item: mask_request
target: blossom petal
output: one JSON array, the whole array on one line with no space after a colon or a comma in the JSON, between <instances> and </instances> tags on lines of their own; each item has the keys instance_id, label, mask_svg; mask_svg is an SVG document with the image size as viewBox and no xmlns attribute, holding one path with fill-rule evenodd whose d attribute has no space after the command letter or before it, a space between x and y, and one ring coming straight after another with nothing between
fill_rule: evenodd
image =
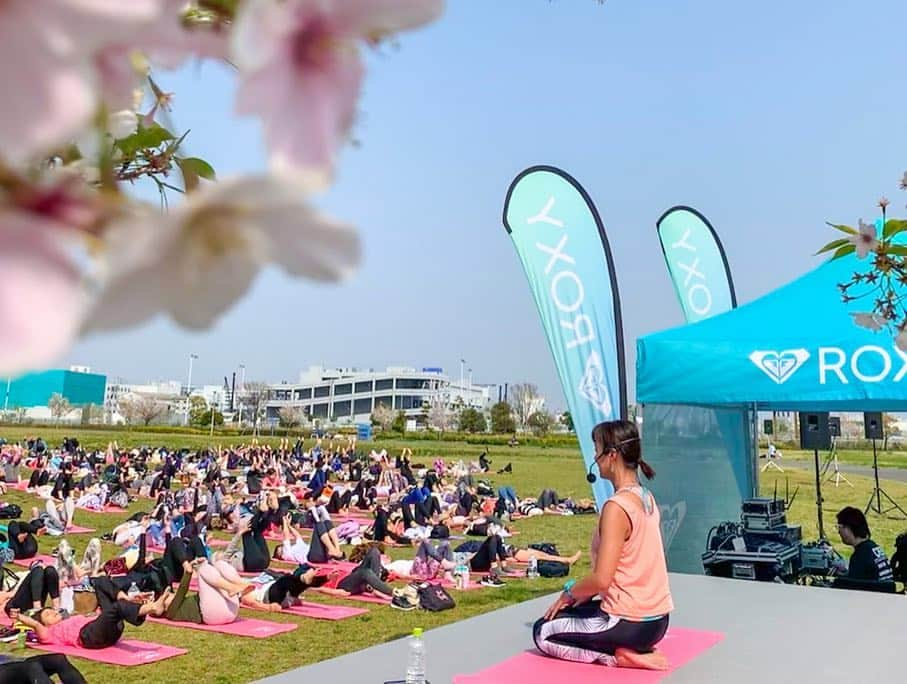
<instances>
[{"instance_id":1,"label":"blossom petal","mask_svg":"<svg viewBox=\"0 0 907 684\"><path fill-rule=\"evenodd\" d=\"M3 323L3 341L0 345L0 375L10 375L49 365L65 352L74 338L84 311L85 300L81 289L79 272L62 251L61 244L64 235L58 226L19 213L5 212L0 217L0 316Z\"/></svg>"},{"instance_id":2,"label":"blossom petal","mask_svg":"<svg viewBox=\"0 0 907 684\"><path fill-rule=\"evenodd\" d=\"M352 124L363 73L361 60L355 51L336 51L330 59L330 64L318 71L310 70L300 73L290 63L283 63L249 76L241 82L237 96L237 112L260 115L269 151L271 167L276 171L308 172L314 178L330 176L336 151L346 136Z\"/></svg>"},{"instance_id":3,"label":"blossom petal","mask_svg":"<svg viewBox=\"0 0 907 684\"><path fill-rule=\"evenodd\" d=\"M296 182L291 178L262 176L218 189L226 201L236 202L237 206L254 201L261 206L253 215L256 226L267 239L268 247L267 259L279 265L291 275L327 282L342 280L351 276L360 265L361 247L357 231L353 227L322 216L304 201L308 189L304 182Z\"/></svg>"},{"instance_id":4,"label":"blossom petal","mask_svg":"<svg viewBox=\"0 0 907 684\"><path fill-rule=\"evenodd\" d=\"M445 4L443 0L346 0L338 5L336 12L339 24L349 28L357 34L366 37L381 37L401 31L417 28L433 21L440 17L444 10Z\"/></svg>"},{"instance_id":5,"label":"blossom petal","mask_svg":"<svg viewBox=\"0 0 907 684\"><path fill-rule=\"evenodd\" d=\"M272 0L246 0L240 6L230 38L230 47L232 60L242 72L253 72L262 68L275 58L276 53L280 51L282 40L291 34L294 27L293 12L299 4L296 0L278 4Z\"/></svg>"},{"instance_id":6,"label":"blossom petal","mask_svg":"<svg viewBox=\"0 0 907 684\"><path fill-rule=\"evenodd\" d=\"M0 112L0 155L15 163L23 162L35 155L76 136L79 130L89 122L95 106L89 73L75 65L67 64L48 52L42 52L27 44L29 36L0 21L0 79L7 94Z\"/></svg>"}]
</instances>

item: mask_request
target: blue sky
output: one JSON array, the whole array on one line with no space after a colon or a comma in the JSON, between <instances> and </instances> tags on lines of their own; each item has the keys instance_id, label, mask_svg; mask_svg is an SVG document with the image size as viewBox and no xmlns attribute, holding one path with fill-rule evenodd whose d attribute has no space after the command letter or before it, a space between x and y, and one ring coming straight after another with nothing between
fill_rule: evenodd
<instances>
[{"instance_id":1,"label":"blue sky","mask_svg":"<svg viewBox=\"0 0 907 684\"><path fill-rule=\"evenodd\" d=\"M391 365L442 366L455 378L465 357L476 382L536 382L554 407L565 405L527 283L500 220L505 191L519 170L536 163L556 164L574 175L593 196L609 232L622 296L631 398L636 337L682 323L654 230L655 219L672 204L692 205L707 215L723 239L741 303L752 300L819 264L813 253L833 236L823 222L871 218L880 193L892 199L891 213L903 216L906 196L896 186L907 165L904 141L903 28L907 23L907 4L895 0L781 3L676 0L653 2L574 0L453 0L441 22L368 56L369 70L355 134L360 144L343 152L336 186L317 202L330 214L358 225L363 236L365 264L354 280L340 287L315 286L268 270L245 299L208 332L192 335L161 319L127 332L91 337L78 344L66 360L131 380L185 378L189 352L198 353L192 382L217 382L244 363L247 379L295 381L299 370L313 364L371 367ZM190 128L190 151L211 161L221 176L263 169L264 152L256 122L232 116L233 76L225 66L195 65L159 79L176 94L174 116L180 128Z\"/></svg>"}]
</instances>

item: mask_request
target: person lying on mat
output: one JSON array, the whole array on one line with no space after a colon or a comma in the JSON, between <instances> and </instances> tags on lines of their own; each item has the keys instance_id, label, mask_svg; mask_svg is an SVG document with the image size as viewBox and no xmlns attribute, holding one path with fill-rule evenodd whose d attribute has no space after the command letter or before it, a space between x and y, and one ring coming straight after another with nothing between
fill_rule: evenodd
<instances>
[{"instance_id":1,"label":"person lying on mat","mask_svg":"<svg viewBox=\"0 0 907 684\"><path fill-rule=\"evenodd\" d=\"M7 684L52 684L54 675L58 677L61 684L85 684L87 681L77 668L63 654L43 654L23 659L4 654L0 663L0 682Z\"/></svg>"},{"instance_id":2,"label":"person lying on mat","mask_svg":"<svg viewBox=\"0 0 907 684\"><path fill-rule=\"evenodd\" d=\"M28 522L14 520L8 524L7 531L8 546L13 552L15 559L20 560L33 558L37 555L38 549L38 544L35 535L43 532L44 526L39 520L35 520Z\"/></svg>"},{"instance_id":3,"label":"person lying on mat","mask_svg":"<svg viewBox=\"0 0 907 684\"><path fill-rule=\"evenodd\" d=\"M192 573L185 574L175 595L167 605L165 616L174 621L214 625L233 623L238 618L240 606L275 612L299 603L299 597L309 586L325 584L326 578L316 578L315 569L301 564L296 572L282 574L262 584L251 583L243 579L232 565L223 560L208 561L200 559L194 562L193 570L198 579L198 591L194 594L188 593Z\"/></svg>"},{"instance_id":4,"label":"person lying on mat","mask_svg":"<svg viewBox=\"0 0 907 684\"><path fill-rule=\"evenodd\" d=\"M129 599L126 593L119 591L109 578L99 577L91 580L98 600L100 614L87 616L73 616L65 619L58 611L50 608L43 609L33 618L26 616L16 609L11 612L10 617L21 622L35 632L41 644L66 645L89 649L101 649L111 647L119 641L125 628L124 622L137 626L143 625L147 615L163 616L166 604L170 597L169 589L156 600L143 602L148 597L140 594L134 601Z\"/></svg>"},{"instance_id":5,"label":"person lying on mat","mask_svg":"<svg viewBox=\"0 0 907 684\"><path fill-rule=\"evenodd\" d=\"M380 551L375 547L371 547L366 553L360 564L351 571L340 569L329 572L326 583L318 590L323 593L340 597L363 594L369 592L392 599L394 595L394 589L384 581L389 575L388 571L382 567Z\"/></svg>"},{"instance_id":6,"label":"person lying on mat","mask_svg":"<svg viewBox=\"0 0 907 684\"><path fill-rule=\"evenodd\" d=\"M871 539L871 533L864 513L853 507L845 507L837 513L837 528L842 542L855 548L847 566L844 579L860 582L893 582L893 571L884 550ZM847 588L847 582L836 582L836 586Z\"/></svg>"},{"instance_id":7,"label":"person lying on mat","mask_svg":"<svg viewBox=\"0 0 907 684\"><path fill-rule=\"evenodd\" d=\"M602 508L598 528L592 540L591 553L593 572L577 582L568 581L563 593L533 628L534 643L541 652L551 657L583 663L599 663L611 666L664 670L669 665L663 655L654 650L667 631L670 613L674 607L670 590L660 527L660 512L653 495L639 481L638 470L651 480L656 473L642 458L639 435L635 423L627 421L612 421L598 424L591 433L595 449L595 463L601 476L613 484L615 492Z\"/></svg>"},{"instance_id":8,"label":"person lying on mat","mask_svg":"<svg viewBox=\"0 0 907 684\"><path fill-rule=\"evenodd\" d=\"M60 610L60 578L55 567L44 567L42 563L34 566L11 592L0 592L0 601L5 601L4 610L7 616L12 617L12 611L27 611L41 609L49 597L55 610Z\"/></svg>"}]
</instances>

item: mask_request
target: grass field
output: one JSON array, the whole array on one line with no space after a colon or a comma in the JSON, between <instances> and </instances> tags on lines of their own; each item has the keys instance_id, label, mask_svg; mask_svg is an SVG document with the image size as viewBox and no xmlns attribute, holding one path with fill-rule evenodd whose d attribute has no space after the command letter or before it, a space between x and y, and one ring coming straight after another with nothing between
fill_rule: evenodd
<instances>
[{"instance_id":1,"label":"grass field","mask_svg":"<svg viewBox=\"0 0 907 684\"><path fill-rule=\"evenodd\" d=\"M264 640L240 638L157 625L127 629L126 636L188 648L190 654L160 663L132 668L114 668L80 660L76 662L89 681L150 684L179 681L231 683L249 681L408 635L414 626L430 628L554 592L562 586L562 580L510 580L503 589L485 589L454 595L459 605L453 610L440 613L400 612L384 606L371 606L368 614L337 623L242 611L246 616L299 623L296 631ZM561 496L588 497L589 491L578 451L569 448L497 447L490 450L494 470L511 461L513 475L489 475L494 484L512 484L520 495L533 495L554 483ZM595 522L594 516L544 516L516 522L520 535L514 539L521 547L535 541L553 541L565 555L587 548ZM810 470L786 467L786 474L768 472L762 475L762 493L770 494L777 479L780 492L788 479L792 491L800 486L789 515L790 522L803 524L804 540L817 538L813 476ZM855 488L824 483L826 534L837 544L834 513L846 504L864 508L873 486L868 478L848 476ZM417 461L430 462L433 457L477 459L481 446L450 442L381 442L381 446L393 453L403 446L411 446ZM171 436L134 432L127 438L119 435L119 445L164 444L196 448L210 444L207 436ZM907 527L907 522L869 517L875 539L891 553L894 537ZM97 529L98 536L126 518L129 514L99 514L77 511L76 523ZM110 433L76 431L85 446L106 445ZM907 484L885 482L886 489L898 500L907 503ZM37 498L12 491L5 499L19 503L28 512ZM71 430L51 431L42 428L41 433L52 445ZM15 440L33 432L0 428L0 436ZM576 578L590 569L586 554L571 574ZM50 552L57 543L54 538L40 537L41 552ZM70 540L81 553L89 535L74 535ZM394 557L411 557L411 550L391 549ZM129 512L148 508L148 502L135 503ZM113 555L117 548L105 543L105 558ZM401 677L406 655L402 642L400 648ZM310 600L334 602L322 596Z\"/></svg>"}]
</instances>

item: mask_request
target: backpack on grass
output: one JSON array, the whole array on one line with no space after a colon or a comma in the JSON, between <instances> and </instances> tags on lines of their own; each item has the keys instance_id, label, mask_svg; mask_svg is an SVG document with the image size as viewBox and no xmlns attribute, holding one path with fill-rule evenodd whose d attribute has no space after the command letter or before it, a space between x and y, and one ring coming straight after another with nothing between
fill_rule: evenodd
<instances>
[{"instance_id":1,"label":"backpack on grass","mask_svg":"<svg viewBox=\"0 0 907 684\"><path fill-rule=\"evenodd\" d=\"M20 518L22 514L22 510L20 506L14 503L8 503L6 504L0 505L0 519L16 519Z\"/></svg>"},{"instance_id":2,"label":"backpack on grass","mask_svg":"<svg viewBox=\"0 0 907 684\"><path fill-rule=\"evenodd\" d=\"M425 583L418 588L419 604L422 609L434 612L438 612L454 608L456 604L454 600L444 587L438 584Z\"/></svg>"}]
</instances>

